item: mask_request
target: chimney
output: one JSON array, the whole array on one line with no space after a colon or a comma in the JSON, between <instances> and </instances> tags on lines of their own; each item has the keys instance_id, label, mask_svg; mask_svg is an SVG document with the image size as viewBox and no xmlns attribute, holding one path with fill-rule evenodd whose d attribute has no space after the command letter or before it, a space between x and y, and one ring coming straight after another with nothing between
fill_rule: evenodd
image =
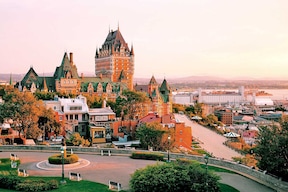
<instances>
[{"instance_id":1,"label":"chimney","mask_svg":"<svg viewBox=\"0 0 288 192\"><path fill-rule=\"evenodd\" d=\"M73 60L73 54L74 53L70 52L70 63L73 64L74 63Z\"/></svg>"},{"instance_id":2,"label":"chimney","mask_svg":"<svg viewBox=\"0 0 288 192\"><path fill-rule=\"evenodd\" d=\"M82 80L84 76L82 72L81 74L81 78Z\"/></svg>"}]
</instances>

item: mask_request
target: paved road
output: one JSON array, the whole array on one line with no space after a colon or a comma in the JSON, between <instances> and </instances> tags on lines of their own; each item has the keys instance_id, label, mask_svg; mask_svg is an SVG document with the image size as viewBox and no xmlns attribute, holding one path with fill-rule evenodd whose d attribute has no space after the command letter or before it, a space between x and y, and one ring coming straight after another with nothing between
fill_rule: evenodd
<instances>
[{"instance_id":1,"label":"paved road","mask_svg":"<svg viewBox=\"0 0 288 192\"><path fill-rule=\"evenodd\" d=\"M110 180L118 182L122 184L124 190L129 189L129 180L136 169L142 168L148 165L156 164L158 162L146 160L134 160L128 157L122 156L104 156L84 154L79 154L79 158L88 160L91 163L85 167L77 169L73 169L73 172L77 172L82 175L83 179L97 182L102 183L108 185L108 181ZM37 168L38 163L46 160L54 153L34 152L15 152L21 160L20 168L24 168L28 171L29 175L40 176L61 176L61 169L55 170L50 171ZM221 176L221 182L226 183L232 186L237 189L241 192L272 192L274 191L256 182L244 177L239 175L232 174L218 173L222 175ZM10 152L0 152L0 158L6 158L10 156ZM65 168L65 177L68 177L69 168Z\"/></svg>"},{"instance_id":2,"label":"paved road","mask_svg":"<svg viewBox=\"0 0 288 192\"><path fill-rule=\"evenodd\" d=\"M232 157L237 157L241 156L241 154L235 151L224 145L222 144L228 139L223 136L218 134L217 133L202 126L195 122L190 120L186 115L175 114L175 118L181 121L184 121L186 125L191 127L192 129L192 136L198 139L202 142L200 145L201 147L210 153L212 153L214 157L223 158L228 160L232 160Z\"/></svg>"}]
</instances>

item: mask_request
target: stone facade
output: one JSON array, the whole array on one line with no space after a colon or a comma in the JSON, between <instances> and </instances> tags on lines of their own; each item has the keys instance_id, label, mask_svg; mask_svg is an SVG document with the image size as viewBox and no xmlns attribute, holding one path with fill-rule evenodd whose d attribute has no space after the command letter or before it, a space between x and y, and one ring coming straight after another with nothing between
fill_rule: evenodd
<instances>
[{"instance_id":1,"label":"stone facade","mask_svg":"<svg viewBox=\"0 0 288 192\"><path fill-rule=\"evenodd\" d=\"M110 79L113 82L124 82L131 91L133 88L134 64L134 53L133 46L131 46L131 51L128 46L128 45L125 41L119 29L115 31L111 30L108 35L105 41L100 49L96 49L95 60L95 73L97 77L102 77Z\"/></svg>"}]
</instances>

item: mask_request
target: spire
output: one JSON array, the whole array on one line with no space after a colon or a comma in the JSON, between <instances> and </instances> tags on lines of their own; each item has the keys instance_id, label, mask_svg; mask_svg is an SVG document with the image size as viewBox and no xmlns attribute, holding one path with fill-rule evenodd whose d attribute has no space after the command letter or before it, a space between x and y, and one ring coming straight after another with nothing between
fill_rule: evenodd
<instances>
[{"instance_id":1,"label":"spire","mask_svg":"<svg viewBox=\"0 0 288 192\"><path fill-rule=\"evenodd\" d=\"M95 58L98 58L99 57L98 48L97 46L96 49Z\"/></svg>"},{"instance_id":2,"label":"spire","mask_svg":"<svg viewBox=\"0 0 288 192\"><path fill-rule=\"evenodd\" d=\"M43 91L46 92L48 91L46 80L45 75L43 78Z\"/></svg>"},{"instance_id":3,"label":"spire","mask_svg":"<svg viewBox=\"0 0 288 192\"><path fill-rule=\"evenodd\" d=\"M12 77L12 73L10 73L10 76L9 85L12 85L13 84Z\"/></svg>"},{"instance_id":4,"label":"spire","mask_svg":"<svg viewBox=\"0 0 288 192\"><path fill-rule=\"evenodd\" d=\"M160 88L161 93L162 92L166 92L170 90L168 89L170 89L166 80L167 79L164 79Z\"/></svg>"},{"instance_id":5,"label":"spire","mask_svg":"<svg viewBox=\"0 0 288 192\"><path fill-rule=\"evenodd\" d=\"M157 85L156 79L155 79L154 75L153 75L150 80L149 85Z\"/></svg>"},{"instance_id":6,"label":"spire","mask_svg":"<svg viewBox=\"0 0 288 192\"><path fill-rule=\"evenodd\" d=\"M120 30L119 25L119 20L118 23L117 30L119 31Z\"/></svg>"},{"instance_id":7,"label":"spire","mask_svg":"<svg viewBox=\"0 0 288 192\"><path fill-rule=\"evenodd\" d=\"M134 53L133 44L132 42L130 55L133 55L134 57Z\"/></svg>"}]
</instances>

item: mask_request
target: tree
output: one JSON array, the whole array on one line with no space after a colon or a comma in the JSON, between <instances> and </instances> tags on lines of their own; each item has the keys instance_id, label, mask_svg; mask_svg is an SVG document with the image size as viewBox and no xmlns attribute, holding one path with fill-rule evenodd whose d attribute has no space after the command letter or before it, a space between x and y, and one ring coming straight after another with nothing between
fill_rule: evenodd
<instances>
[{"instance_id":1,"label":"tree","mask_svg":"<svg viewBox=\"0 0 288 192\"><path fill-rule=\"evenodd\" d=\"M79 145L86 146L90 146L90 142L82 136L77 132L73 133L71 137L69 137L71 138L66 141L69 143L71 143L75 146L81 146Z\"/></svg>"},{"instance_id":2,"label":"tree","mask_svg":"<svg viewBox=\"0 0 288 192\"><path fill-rule=\"evenodd\" d=\"M44 131L43 135L49 132L53 132L57 135L59 135L61 130L61 127L63 127L63 123L57 120L56 118L55 111L54 112L51 108L47 109L45 107L42 111L42 112L39 117L38 124L41 129L42 129L42 133Z\"/></svg>"},{"instance_id":3,"label":"tree","mask_svg":"<svg viewBox=\"0 0 288 192\"><path fill-rule=\"evenodd\" d=\"M37 139L39 132L38 122L39 116L44 108L42 101L39 101L35 99L32 93L28 92L20 92L16 89L12 88L7 88L5 91L5 95L3 96L5 103L1 105L0 112L0 118L3 122L4 119L11 119L13 122L12 127L19 132L19 136L23 132L23 137Z\"/></svg>"},{"instance_id":4,"label":"tree","mask_svg":"<svg viewBox=\"0 0 288 192\"><path fill-rule=\"evenodd\" d=\"M207 116L204 120L206 121L209 126L211 126L211 125L219 123L218 121L218 117L213 114L211 114L207 115Z\"/></svg>"},{"instance_id":5,"label":"tree","mask_svg":"<svg viewBox=\"0 0 288 192\"><path fill-rule=\"evenodd\" d=\"M102 98L97 95L91 95L88 93L84 93L82 94L85 98L86 96L87 102L87 104L89 108L100 108L102 107L103 99L104 98Z\"/></svg>"},{"instance_id":6,"label":"tree","mask_svg":"<svg viewBox=\"0 0 288 192\"><path fill-rule=\"evenodd\" d=\"M149 99L145 93L143 92L139 92L127 90L125 90L121 93L123 94L117 98L116 99L116 103L111 102L107 102L110 107L111 105L111 107L116 114L117 117L121 117L122 115L122 111L124 112L124 116L123 118L133 119L138 115L144 115L142 114L143 110L143 107L145 107L145 103L149 101Z\"/></svg>"},{"instance_id":7,"label":"tree","mask_svg":"<svg viewBox=\"0 0 288 192\"><path fill-rule=\"evenodd\" d=\"M175 191L188 192L192 191L197 192L207 191L212 192L216 192L220 191L219 187L217 184L219 177L209 172L206 174L205 170L200 167L199 163L190 163L186 165L177 163L176 161L171 163L166 163L162 164L150 165L145 168L139 169L135 171L131 178L130 183L130 187L132 191L143 192L173 192ZM205 184L207 180L207 185Z\"/></svg>"},{"instance_id":8,"label":"tree","mask_svg":"<svg viewBox=\"0 0 288 192\"><path fill-rule=\"evenodd\" d=\"M57 93L53 92L42 92L38 90L34 93L35 98L38 100L53 100Z\"/></svg>"},{"instance_id":9,"label":"tree","mask_svg":"<svg viewBox=\"0 0 288 192\"><path fill-rule=\"evenodd\" d=\"M172 106L173 113L178 113L179 111L183 111L184 113L185 107L183 105L179 104L177 104L173 103Z\"/></svg>"},{"instance_id":10,"label":"tree","mask_svg":"<svg viewBox=\"0 0 288 192\"><path fill-rule=\"evenodd\" d=\"M166 131L162 130L162 126L158 123L152 123L148 124L148 123L146 124L142 124L136 131L136 138L138 138L139 139L141 144L144 149L148 149L148 147L152 147L155 150L163 150L162 137L165 132Z\"/></svg>"},{"instance_id":11,"label":"tree","mask_svg":"<svg viewBox=\"0 0 288 192\"><path fill-rule=\"evenodd\" d=\"M263 170L266 170L271 173L284 178L288 178L288 122L286 116L279 125L274 124L270 126L263 126L259 128L258 141L257 145L255 149L255 153L259 160L258 163L258 167Z\"/></svg>"},{"instance_id":12,"label":"tree","mask_svg":"<svg viewBox=\"0 0 288 192\"><path fill-rule=\"evenodd\" d=\"M195 114L201 117L202 117L203 113L202 106L204 105L201 103L196 103L194 106L194 110Z\"/></svg>"}]
</instances>

